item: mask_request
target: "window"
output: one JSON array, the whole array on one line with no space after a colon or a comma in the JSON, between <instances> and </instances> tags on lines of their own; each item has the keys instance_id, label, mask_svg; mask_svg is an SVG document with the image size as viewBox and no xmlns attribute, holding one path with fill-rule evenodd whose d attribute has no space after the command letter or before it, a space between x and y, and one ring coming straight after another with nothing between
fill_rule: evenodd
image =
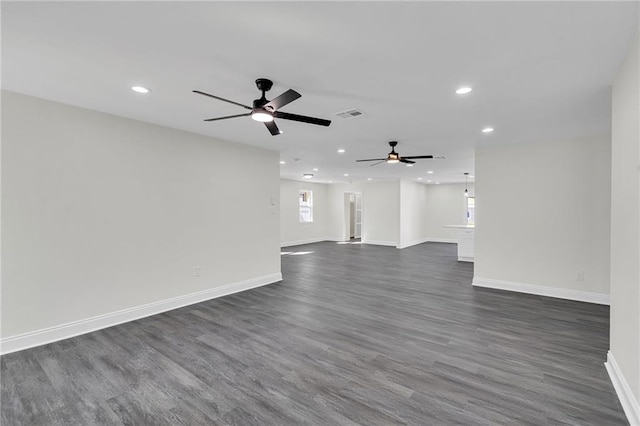
<instances>
[{"instance_id":1,"label":"window","mask_svg":"<svg viewBox=\"0 0 640 426\"><path fill-rule=\"evenodd\" d=\"M475 225L475 197L467 197L466 215L467 221L467 225Z\"/></svg>"},{"instance_id":2,"label":"window","mask_svg":"<svg viewBox=\"0 0 640 426\"><path fill-rule=\"evenodd\" d=\"M308 223L313 222L313 213L312 190L299 190L299 221L302 223Z\"/></svg>"}]
</instances>

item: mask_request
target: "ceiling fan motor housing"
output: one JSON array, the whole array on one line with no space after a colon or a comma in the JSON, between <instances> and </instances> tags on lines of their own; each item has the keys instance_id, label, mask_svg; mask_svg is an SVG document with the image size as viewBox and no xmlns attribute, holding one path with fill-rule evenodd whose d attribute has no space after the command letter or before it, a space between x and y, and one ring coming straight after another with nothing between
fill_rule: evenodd
<instances>
[{"instance_id":1,"label":"ceiling fan motor housing","mask_svg":"<svg viewBox=\"0 0 640 426\"><path fill-rule=\"evenodd\" d=\"M259 109L263 109L263 106L269 101L263 96L262 98L254 100L253 103L253 108L254 110Z\"/></svg>"}]
</instances>

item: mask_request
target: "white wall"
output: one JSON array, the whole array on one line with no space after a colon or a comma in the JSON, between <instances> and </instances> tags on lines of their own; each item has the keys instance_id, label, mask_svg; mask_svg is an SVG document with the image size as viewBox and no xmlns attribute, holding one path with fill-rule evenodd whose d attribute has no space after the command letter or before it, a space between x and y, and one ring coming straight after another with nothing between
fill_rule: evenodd
<instances>
[{"instance_id":1,"label":"white wall","mask_svg":"<svg viewBox=\"0 0 640 426\"><path fill-rule=\"evenodd\" d=\"M2 101L2 339L14 336L235 283L255 280L272 283L280 273L278 204L272 206L271 197L277 201L279 192L279 169L277 153L44 100L3 91ZM193 277L195 265L201 267L201 277ZM224 161L225 157L243 160Z\"/></svg>"},{"instance_id":2,"label":"white wall","mask_svg":"<svg viewBox=\"0 0 640 426\"><path fill-rule=\"evenodd\" d=\"M400 213L399 224L400 228L399 235L398 248L403 248L422 243L427 241L428 236L427 221L427 213L431 207L428 200L428 185L404 180L400 180Z\"/></svg>"},{"instance_id":3,"label":"white wall","mask_svg":"<svg viewBox=\"0 0 640 426\"><path fill-rule=\"evenodd\" d=\"M400 186L399 181L394 181L390 182L366 182L363 194L363 230L362 243L397 246L399 240L400 200Z\"/></svg>"},{"instance_id":4,"label":"white wall","mask_svg":"<svg viewBox=\"0 0 640 426\"><path fill-rule=\"evenodd\" d=\"M467 200L464 196L465 184L441 184L439 185L428 185L428 208L426 212L427 218L427 231L429 241L456 242L458 237L457 229L449 228L444 228L445 225L459 225L466 224L466 204ZM468 183L468 190L471 195L475 195L475 187L473 183Z\"/></svg>"},{"instance_id":5,"label":"white wall","mask_svg":"<svg viewBox=\"0 0 640 426\"><path fill-rule=\"evenodd\" d=\"M611 163L609 138L605 136L522 145L482 147L476 149L476 181L475 284L507 284L531 286L565 297L607 303L609 292L610 202L610 181ZM584 273L584 281L578 280L578 272Z\"/></svg>"},{"instance_id":6,"label":"white wall","mask_svg":"<svg viewBox=\"0 0 640 426\"><path fill-rule=\"evenodd\" d=\"M610 348L608 367L610 373L631 424L640 424L640 224L640 81L640 43L637 34L635 40L613 84L612 97L612 175L611 214L611 295Z\"/></svg>"},{"instance_id":7,"label":"white wall","mask_svg":"<svg viewBox=\"0 0 640 426\"><path fill-rule=\"evenodd\" d=\"M328 240L328 206L327 185L305 181L298 181L281 179L280 184L280 222L281 246L288 246ZM313 222L309 223L301 223L299 220L299 190L311 190L313 203Z\"/></svg>"}]
</instances>

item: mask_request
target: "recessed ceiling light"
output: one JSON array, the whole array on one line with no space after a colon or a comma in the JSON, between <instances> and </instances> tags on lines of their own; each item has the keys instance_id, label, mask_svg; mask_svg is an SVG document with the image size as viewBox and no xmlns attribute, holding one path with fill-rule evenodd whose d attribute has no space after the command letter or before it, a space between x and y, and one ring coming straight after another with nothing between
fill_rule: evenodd
<instances>
[{"instance_id":1,"label":"recessed ceiling light","mask_svg":"<svg viewBox=\"0 0 640 426\"><path fill-rule=\"evenodd\" d=\"M435 172L431 171L427 171L427 174L432 174Z\"/></svg>"},{"instance_id":2,"label":"recessed ceiling light","mask_svg":"<svg viewBox=\"0 0 640 426\"><path fill-rule=\"evenodd\" d=\"M329 183L332 183L332 180L329 180Z\"/></svg>"},{"instance_id":3,"label":"recessed ceiling light","mask_svg":"<svg viewBox=\"0 0 640 426\"><path fill-rule=\"evenodd\" d=\"M466 94L471 92L472 90L472 88L467 86L463 86L465 87L461 87L456 90L456 94Z\"/></svg>"},{"instance_id":4,"label":"recessed ceiling light","mask_svg":"<svg viewBox=\"0 0 640 426\"><path fill-rule=\"evenodd\" d=\"M416 178L419 180L420 180L424 179L421 177Z\"/></svg>"},{"instance_id":5,"label":"recessed ceiling light","mask_svg":"<svg viewBox=\"0 0 640 426\"><path fill-rule=\"evenodd\" d=\"M307 173L305 174L303 174L303 178L305 179L309 179L313 178L313 174Z\"/></svg>"},{"instance_id":6,"label":"recessed ceiling light","mask_svg":"<svg viewBox=\"0 0 640 426\"><path fill-rule=\"evenodd\" d=\"M349 175L350 174L346 173L342 176L348 177Z\"/></svg>"},{"instance_id":7,"label":"recessed ceiling light","mask_svg":"<svg viewBox=\"0 0 640 426\"><path fill-rule=\"evenodd\" d=\"M481 130L483 131L481 132L486 133L490 133L494 131L495 130L491 127L487 127Z\"/></svg>"},{"instance_id":8,"label":"recessed ceiling light","mask_svg":"<svg viewBox=\"0 0 640 426\"><path fill-rule=\"evenodd\" d=\"M138 93L145 94L151 92L151 90L147 88L140 86L134 86L130 89Z\"/></svg>"},{"instance_id":9,"label":"recessed ceiling light","mask_svg":"<svg viewBox=\"0 0 640 426\"><path fill-rule=\"evenodd\" d=\"M341 153L345 153L345 150L343 149L338 149L338 151L336 152Z\"/></svg>"},{"instance_id":10,"label":"recessed ceiling light","mask_svg":"<svg viewBox=\"0 0 640 426\"><path fill-rule=\"evenodd\" d=\"M320 169L316 168L313 168L313 171L317 171Z\"/></svg>"},{"instance_id":11,"label":"recessed ceiling light","mask_svg":"<svg viewBox=\"0 0 640 426\"><path fill-rule=\"evenodd\" d=\"M373 179L371 178L367 178L368 181L371 181Z\"/></svg>"},{"instance_id":12,"label":"recessed ceiling light","mask_svg":"<svg viewBox=\"0 0 640 426\"><path fill-rule=\"evenodd\" d=\"M287 162L283 161L278 162L282 165L287 164L285 163Z\"/></svg>"},{"instance_id":13,"label":"recessed ceiling light","mask_svg":"<svg viewBox=\"0 0 640 426\"><path fill-rule=\"evenodd\" d=\"M427 183L431 183L432 181L431 180L427 180Z\"/></svg>"},{"instance_id":14,"label":"recessed ceiling light","mask_svg":"<svg viewBox=\"0 0 640 426\"><path fill-rule=\"evenodd\" d=\"M413 164L408 164L405 166L409 167L413 167Z\"/></svg>"},{"instance_id":15,"label":"recessed ceiling light","mask_svg":"<svg viewBox=\"0 0 640 426\"><path fill-rule=\"evenodd\" d=\"M436 184L440 184L440 182L435 182Z\"/></svg>"}]
</instances>

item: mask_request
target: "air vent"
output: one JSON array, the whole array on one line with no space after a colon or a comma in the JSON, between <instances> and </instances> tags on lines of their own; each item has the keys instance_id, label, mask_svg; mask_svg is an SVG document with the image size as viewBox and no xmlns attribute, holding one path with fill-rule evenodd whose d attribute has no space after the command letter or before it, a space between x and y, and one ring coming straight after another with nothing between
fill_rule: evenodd
<instances>
[{"instance_id":1,"label":"air vent","mask_svg":"<svg viewBox=\"0 0 640 426\"><path fill-rule=\"evenodd\" d=\"M365 114L361 111L357 109L350 109L345 111L333 114L344 119L351 119Z\"/></svg>"}]
</instances>

